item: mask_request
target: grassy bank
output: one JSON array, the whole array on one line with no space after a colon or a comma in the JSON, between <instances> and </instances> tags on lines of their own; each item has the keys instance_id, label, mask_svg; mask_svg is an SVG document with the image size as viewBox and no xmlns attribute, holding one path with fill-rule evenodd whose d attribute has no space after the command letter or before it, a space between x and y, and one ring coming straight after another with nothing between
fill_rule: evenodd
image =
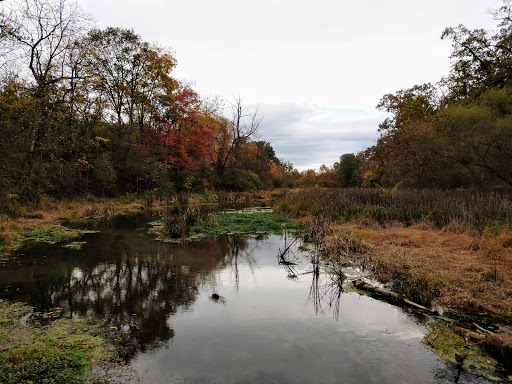
<instances>
[{"instance_id":1,"label":"grassy bank","mask_svg":"<svg viewBox=\"0 0 512 384\"><path fill-rule=\"evenodd\" d=\"M0 214L0 254L6 254L20 246L25 240L39 241L51 243L68 243L80 239L85 232L65 228L63 222L87 219L113 218L116 214L139 211L143 206L143 200L129 196L120 198L75 198L71 200L64 200L44 199L38 204L18 204L12 206L11 215Z\"/></svg>"},{"instance_id":2,"label":"grassy bank","mask_svg":"<svg viewBox=\"0 0 512 384\"><path fill-rule=\"evenodd\" d=\"M486 322L512 323L512 258L511 249L508 245L510 234L506 232L498 236L482 236L475 232L455 233L445 229L433 229L420 224L410 226L390 225L386 227L353 221L339 224L332 224L333 233L325 238L323 245L323 252L326 258L336 263L345 263L371 270L372 277L411 300L427 306L438 305L448 310Z\"/></svg>"},{"instance_id":3,"label":"grassy bank","mask_svg":"<svg viewBox=\"0 0 512 384\"><path fill-rule=\"evenodd\" d=\"M148 194L141 196L131 195L112 198L105 198L89 197L57 200L52 198L45 197L38 203L22 203L14 201L10 203L8 212L0 213L0 255L5 255L18 247L26 240L30 240L50 242L69 242L80 238L82 234L78 231L72 231L61 224L65 222L87 219L109 219L119 214L138 212L146 208L153 208L163 210L169 218L168 225L172 215L179 217L185 217L185 210L189 210L189 221L192 220L193 224L197 223L196 217L198 212L203 219L208 217L210 213L229 208L239 208L268 205L279 193L278 191L240 192L232 192L218 191L210 192L170 195L164 198ZM185 222L183 228L178 227L184 224L178 220L174 224L175 230L181 232L190 230L190 224Z\"/></svg>"},{"instance_id":4,"label":"grassy bank","mask_svg":"<svg viewBox=\"0 0 512 384\"><path fill-rule=\"evenodd\" d=\"M456 358L462 359L461 369L479 371L487 377L492 377L498 362L488 354L510 363L512 346L512 247L510 200L505 196L457 191L444 194L434 190L430 197L427 191L410 191L350 190L302 190L287 193L277 204L277 211L309 222L309 237L321 244L321 252L326 264L361 268L371 273L369 277L378 281L388 288L417 303L445 311L445 316L474 321L498 332L500 343L493 345L485 345L486 352L474 343L468 342L441 323L434 323L425 341L440 357L457 364Z\"/></svg>"},{"instance_id":5,"label":"grassy bank","mask_svg":"<svg viewBox=\"0 0 512 384\"><path fill-rule=\"evenodd\" d=\"M31 308L23 304L18 303L12 304L5 301L0 301L0 382L5 384L24 383L60 383L64 384L83 383L93 372L94 368L107 364L114 356L114 349L106 340L104 327L99 324L83 319L61 319L53 321L45 325L37 324L37 320L31 319ZM100 378L93 382L104 382Z\"/></svg>"},{"instance_id":6,"label":"grassy bank","mask_svg":"<svg viewBox=\"0 0 512 384\"><path fill-rule=\"evenodd\" d=\"M426 305L438 305L461 314L508 323L512 323L512 233L511 228L512 202L505 196L457 191L443 193L436 191L401 191L339 189L335 190L303 190L286 194L277 204L277 211L304 218L319 215L329 222L334 231L326 237L323 245L325 255L335 259L344 256L342 262L354 263L372 271L372 276L413 301ZM353 252L354 248L365 252Z\"/></svg>"}]
</instances>

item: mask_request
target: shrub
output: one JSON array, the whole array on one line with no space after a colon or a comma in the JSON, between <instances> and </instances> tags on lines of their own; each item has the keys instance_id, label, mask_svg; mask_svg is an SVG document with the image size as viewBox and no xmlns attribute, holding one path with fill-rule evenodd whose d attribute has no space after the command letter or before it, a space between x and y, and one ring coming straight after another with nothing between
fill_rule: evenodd
<instances>
[{"instance_id":1,"label":"shrub","mask_svg":"<svg viewBox=\"0 0 512 384\"><path fill-rule=\"evenodd\" d=\"M427 270L420 268L405 278L396 283L394 288L399 293L410 300L425 306L430 306L434 298L438 296L441 284L435 277L433 273Z\"/></svg>"},{"instance_id":2,"label":"shrub","mask_svg":"<svg viewBox=\"0 0 512 384\"><path fill-rule=\"evenodd\" d=\"M282 188L282 186L283 184L281 179L277 178L273 178L272 181L272 185L276 188Z\"/></svg>"},{"instance_id":3,"label":"shrub","mask_svg":"<svg viewBox=\"0 0 512 384\"><path fill-rule=\"evenodd\" d=\"M238 190L243 191L256 190L262 188L262 183L258 175L251 171L247 170L242 170L237 174L235 182L235 188Z\"/></svg>"}]
</instances>

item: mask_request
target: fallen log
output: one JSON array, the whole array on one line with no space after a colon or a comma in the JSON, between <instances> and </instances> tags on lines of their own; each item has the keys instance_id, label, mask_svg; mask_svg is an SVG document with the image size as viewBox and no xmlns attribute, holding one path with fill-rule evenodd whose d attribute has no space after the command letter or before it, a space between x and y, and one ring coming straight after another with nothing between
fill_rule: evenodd
<instances>
[{"instance_id":1,"label":"fallen log","mask_svg":"<svg viewBox=\"0 0 512 384\"><path fill-rule=\"evenodd\" d=\"M474 332L461 327L455 327L455 332L462 336L468 342L469 339L475 340L482 346L494 353L500 353L502 357L509 361L512 354L512 335L510 332L496 333L487 330L475 323L472 323L472 326L484 334Z\"/></svg>"},{"instance_id":2,"label":"fallen log","mask_svg":"<svg viewBox=\"0 0 512 384\"><path fill-rule=\"evenodd\" d=\"M484 340L487 339L487 335L476 333L461 327L455 327L454 331L458 334L462 336L466 341L467 343L470 339L474 340L479 341L479 342Z\"/></svg>"},{"instance_id":3,"label":"fallen log","mask_svg":"<svg viewBox=\"0 0 512 384\"><path fill-rule=\"evenodd\" d=\"M434 314L438 314L438 312L434 310L425 307L421 305L407 299L394 292L378 287L374 286L363 281L359 279L352 282L355 287L359 289L378 294L383 296L400 302L415 308Z\"/></svg>"}]
</instances>

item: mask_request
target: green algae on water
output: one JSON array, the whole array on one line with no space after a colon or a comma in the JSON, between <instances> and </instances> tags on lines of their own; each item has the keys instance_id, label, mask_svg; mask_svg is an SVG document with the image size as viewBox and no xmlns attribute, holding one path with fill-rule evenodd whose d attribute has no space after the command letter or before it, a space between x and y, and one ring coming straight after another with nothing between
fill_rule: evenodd
<instances>
[{"instance_id":1,"label":"green algae on water","mask_svg":"<svg viewBox=\"0 0 512 384\"><path fill-rule=\"evenodd\" d=\"M497 381L502 380L496 376L500 367L498 361L488 352L475 342L470 341L466 342L464 338L459 335L451 328L437 322L431 322L429 325L429 332L422 341L431 348L433 352L441 358L454 364L458 364L457 359L462 360L462 368L469 372L482 375L490 380Z\"/></svg>"},{"instance_id":2,"label":"green algae on water","mask_svg":"<svg viewBox=\"0 0 512 384\"><path fill-rule=\"evenodd\" d=\"M256 235L267 234L282 234L284 230L297 231L301 225L293 222L286 217L263 210L251 210L231 212L224 212L213 215L206 220L192 227L185 240L190 241L198 240L208 236L212 236L224 234L241 234L248 235L252 234ZM148 233L156 236L156 239L169 243L179 243L184 239L167 237L163 236L164 220L160 219L149 223Z\"/></svg>"},{"instance_id":3,"label":"green algae on water","mask_svg":"<svg viewBox=\"0 0 512 384\"><path fill-rule=\"evenodd\" d=\"M292 222L287 217L272 213L264 212L258 212L244 213L234 212L232 213L221 213L213 216L203 223L194 227L194 232L206 235L235 234L282 234L285 229L294 230L298 229L298 224Z\"/></svg>"},{"instance_id":4,"label":"green algae on water","mask_svg":"<svg viewBox=\"0 0 512 384\"><path fill-rule=\"evenodd\" d=\"M74 250L81 250L86 243L87 242L73 242L66 244L61 247L64 248Z\"/></svg>"},{"instance_id":5,"label":"green algae on water","mask_svg":"<svg viewBox=\"0 0 512 384\"><path fill-rule=\"evenodd\" d=\"M21 303L9 303L5 301L0 301L0 383L10 384L19 383L60 383L64 384L83 383L92 372L94 367L102 365L113 358L115 350L103 337L105 333L103 324L83 319L60 319L43 326L35 326L29 322L19 321L32 312L31 306Z\"/></svg>"},{"instance_id":6,"label":"green algae on water","mask_svg":"<svg viewBox=\"0 0 512 384\"><path fill-rule=\"evenodd\" d=\"M23 240L30 240L38 242L42 242L50 244L70 242L81 238L85 233L95 233L98 231L71 229L61 225L49 225L45 226L42 226L31 229L20 230L19 233L23 236Z\"/></svg>"}]
</instances>

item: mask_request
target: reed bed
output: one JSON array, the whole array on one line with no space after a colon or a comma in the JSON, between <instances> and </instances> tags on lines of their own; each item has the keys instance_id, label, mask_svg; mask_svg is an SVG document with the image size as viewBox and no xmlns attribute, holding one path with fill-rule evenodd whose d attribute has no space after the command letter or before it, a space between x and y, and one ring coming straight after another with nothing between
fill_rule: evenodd
<instances>
[{"instance_id":1,"label":"reed bed","mask_svg":"<svg viewBox=\"0 0 512 384\"><path fill-rule=\"evenodd\" d=\"M444 191L436 190L428 190L400 189L393 191L389 191L378 189L343 189L303 189L296 191L289 191L276 202L276 209L278 213L302 217L312 215L316 216L321 215L331 220L346 221L357 218L370 219L382 225L392 222L398 222L408 226L421 221L427 221L439 228L449 225L457 224L468 225L478 228L496 230L510 229L512 222L512 201L509 195L492 192L483 192L463 190Z\"/></svg>"}]
</instances>

